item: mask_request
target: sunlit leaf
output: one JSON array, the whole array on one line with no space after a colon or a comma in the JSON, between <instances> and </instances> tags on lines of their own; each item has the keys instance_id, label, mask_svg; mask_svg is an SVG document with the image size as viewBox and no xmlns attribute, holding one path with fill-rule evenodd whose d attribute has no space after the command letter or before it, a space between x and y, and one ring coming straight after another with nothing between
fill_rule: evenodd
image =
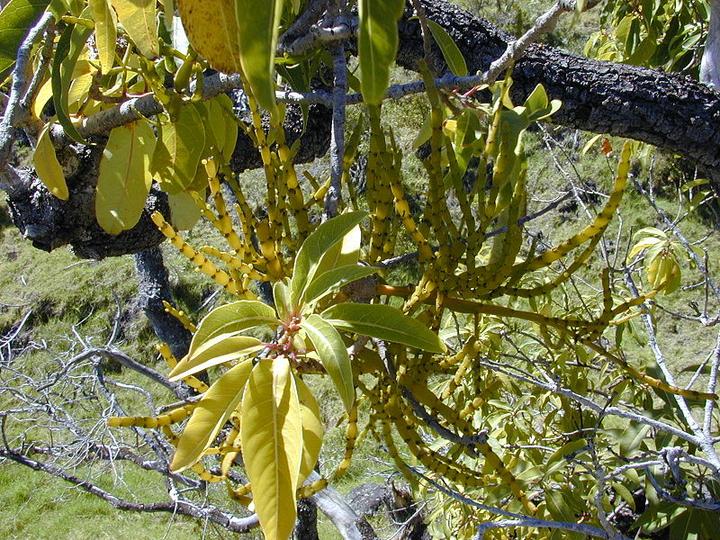
<instances>
[{"instance_id":1,"label":"sunlit leaf","mask_svg":"<svg viewBox=\"0 0 720 540\"><path fill-rule=\"evenodd\" d=\"M280 324L272 307L258 301L242 300L221 306L213 310L200 322L191 342L188 355L192 356L203 344L216 337L224 334L230 336L246 330L260 326L266 326L272 329Z\"/></svg>"},{"instance_id":2,"label":"sunlit leaf","mask_svg":"<svg viewBox=\"0 0 720 540\"><path fill-rule=\"evenodd\" d=\"M116 235L135 226L140 219L151 184L152 178L149 168L150 160L154 150L156 139L153 130L144 119L113 129L105 146L100 164L95 205L95 209L98 222L103 229L110 234Z\"/></svg>"},{"instance_id":3,"label":"sunlit leaf","mask_svg":"<svg viewBox=\"0 0 720 540\"><path fill-rule=\"evenodd\" d=\"M158 142L152 161L153 172L159 177L163 189L171 193L177 193L190 187L196 175L205 145L205 132L201 116L193 104L189 104L180 108L177 117L173 122L162 127L162 140Z\"/></svg>"},{"instance_id":4,"label":"sunlit leaf","mask_svg":"<svg viewBox=\"0 0 720 540\"><path fill-rule=\"evenodd\" d=\"M337 292L338 290L348 284L376 273L377 269L367 266L362 266L355 264L335 268L319 275L307 286L304 295L304 302L309 303L321 299L327 295Z\"/></svg>"},{"instance_id":5,"label":"sunlit leaf","mask_svg":"<svg viewBox=\"0 0 720 540\"><path fill-rule=\"evenodd\" d=\"M381 304L367 304L343 303L332 306L322 313L322 317L328 322L339 329L384 340L403 344L431 352L440 353L445 352L446 348L438 336L434 333L421 322L406 315L396 308Z\"/></svg>"},{"instance_id":6,"label":"sunlit leaf","mask_svg":"<svg viewBox=\"0 0 720 540\"><path fill-rule=\"evenodd\" d=\"M333 246L339 242L365 218L365 212L350 212L336 217L320 225L303 243L296 256L290 288L291 294L291 300L294 306L298 306L302 299L306 285L312 282L316 274L323 255Z\"/></svg>"},{"instance_id":7,"label":"sunlit leaf","mask_svg":"<svg viewBox=\"0 0 720 540\"><path fill-rule=\"evenodd\" d=\"M261 360L254 368L248 381L241 405L242 427L241 433L242 451L246 472L252 486L253 500L265 538L272 540L287 539L294 529L296 513L296 494L302 459L303 436L302 425L302 414L295 383L287 358L280 357L273 360Z\"/></svg>"},{"instance_id":8,"label":"sunlit leaf","mask_svg":"<svg viewBox=\"0 0 720 540\"><path fill-rule=\"evenodd\" d=\"M282 281L278 281L273 286L273 298L277 312L281 320L286 321L288 320L293 311L292 304L290 300L290 294L288 285Z\"/></svg>"},{"instance_id":9,"label":"sunlit leaf","mask_svg":"<svg viewBox=\"0 0 720 540\"><path fill-rule=\"evenodd\" d=\"M358 0L358 10L360 22L358 42L362 92L365 102L371 105L377 105L382 102L389 83L389 70L395 59L399 41L398 36L398 20L402 14L405 3L401 0Z\"/></svg>"},{"instance_id":10,"label":"sunlit leaf","mask_svg":"<svg viewBox=\"0 0 720 540\"><path fill-rule=\"evenodd\" d=\"M156 19L156 0L110 0L117 13L118 19L133 42L141 53L148 58L156 58L159 54L159 47L157 26Z\"/></svg>"},{"instance_id":11,"label":"sunlit leaf","mask_svg":"<svg viewBox=\"0 0 720 540\"><path fill-rule=\"evenodd\" d=\"M303 449L302 460L299 479L299 484L303 482L310 474L317 463L323 440L324 431L319 404L310 390L301 378L297 377L295 379L302 415Z\"/></svg>"},{"instance_id":12,"label":"sunlit leaf","mask_svg":"<svg viewBox=\"0 0 720 540\"><path fill-rule=\"evenodd\" d=\"M108 4L108 0L89 0L88 4L90 8L93 20L95 24L95 40L102 72L106 73L113 67L115 58L115 48L117 37L117 32L114 12L110 8Z\"/></svg>"},{"instance_id":13,"label":"sunlit leaf","mask_svg":"<svg viewBox=\"0 0 720 540\"><path fill-rule=\"evenodd\" d=\"M330 270L341 266L352 265L356 265L359 261L361 242L362 244L362 232L359 226L355 226L343 236L342 241L334 244L329 248L321 258L316 271L316 275L320 275Z\"/></svg>"},{"instance_id":14,"label":"sunlit leaf","mask_svg":"<svg viewBox=\"0 0 720 540\"><path fill-rule=\"evenodd\" d=\"M177 381L211 367L238 359L261 349L263 345L261 341L252 337L221 334L205 342L196 349L192 355L188 355L179 362L169 375L170 381Z\"/></svg>"},{"instance_id":15,"label":"sunlit leaf","mask_svg":"<svg viewBox=\"0 0 720 540\"><path fill-rule=\"evenodd\" d=\"M245 386L252 369L252 361L245 361L232 368L216 381L211 386L199 402L181 436L170 467L172 472L180 472L192 466L202 457L202 453L209 447L242 398Z\"/></svg>"},{"instance_id":16,"label":"sunlit leaf","mask_svg":"<svg viewBox=\"0 0 720 540\"><path fill-rule=\"evenodd\" d=\"M241 73L239 31L235 13L235 2L227 0L177 0L178 7L181 19L189 40L195 50L208 61L213 68L228 73Z\"/></svg>"},{"instance_id":17,"label":"sunlit leaf","mask_svg":"<svg viewBox=\"0 0 720 540\"><path fill-rule=\"evenodd\" d=\"M341 336L334 327L317 314L312 314L301 323L316 351L323 366L334 383L347 410L351 410L355 397L352 370L348 353Z\"/></svg>"},{"instance_id":18,"label":"sunlit leaf","mask_svg":"<svg viewBox=\"0 0 720 540\"><path fill-rule=\"evenodd\" d=\"M284 0L235 0L235 5L238 29L238 38L240 50L240 59L243 71L254 97L262 107L271 112L276 112L274 73L274 58L283 8Z\"/></svg>"},{"instance_id":19,"label":"sunlit leaf","mask_svg":"<svg viewBox=\"0 0 720 540\"><path fill-rule=\"evenodd\" d=\"M54 196L62 200L68 200L69 196L68 187L63 172L62 168L57 158L53 144L50 137L50 133L51 124L47 124L42 130L39 136L33 156L33 162L37 175L43 183Z\"/></svg>"}]
</instances>

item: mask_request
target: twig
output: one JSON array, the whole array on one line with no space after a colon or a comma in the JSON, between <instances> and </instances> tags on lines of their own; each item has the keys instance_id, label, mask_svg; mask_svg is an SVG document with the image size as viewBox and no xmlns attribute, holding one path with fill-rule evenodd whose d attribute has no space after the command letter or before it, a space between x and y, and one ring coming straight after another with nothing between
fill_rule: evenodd
<instances>
[{"instance_id":1,"label":"twig","mask_svg":"<svg viewBox=\"0 0 720 540\"><path fill-rule=\"evenodd\" d=\"M342 43L336 43L332 47L334 83L333 92L333 108L330 151L331 183L325 199L324 212L324 218L328 219L336 215L342 199L341 185L344 163L345 144L344 133L346 114L346 104L345 99L347 91L347 80L345 50Z\"/></svg>"},{"instance_id":2,"label":"twig","mask_svg":"<svg viewBox=\"0 0 720 540\"><path fill-rule=\"evenodd\" d=\"M12 131L21 115L21 101L27 85L26 74L33 46L51 22L53 17L50 12L46 12L30 30L23 41L18 50L15 67L13 71L13 80L7 106L2 120L0 124L0 167L5 165L8 160L13 141Z\"/></svg>"},{"instance_id":3,"label":"twig","mask_svg":"<svg viewBox=\"0 0 720 540\"><path fill-rule=\"evenodd\" d=\"M50 464L34 460L12 451L0 448L0 456L9 459L34 470L43 472L66 481L83 490L106 501L114 507L121 510L152 513L176 513L193 517L199 519L207 519L219 525L232 532L243 533L248 532L260 524L256 515L245 518L238 518L213 506L199 506L183 499L171 502L137 503L122 499L88 481L75 476L60 468Z\"/></svg>"}]
</instances>

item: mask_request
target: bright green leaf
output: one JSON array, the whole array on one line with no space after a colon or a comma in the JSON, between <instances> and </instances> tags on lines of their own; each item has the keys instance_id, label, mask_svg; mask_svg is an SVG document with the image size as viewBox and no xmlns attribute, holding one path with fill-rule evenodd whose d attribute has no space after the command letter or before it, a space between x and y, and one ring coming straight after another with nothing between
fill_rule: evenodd
<instances>
[{"instance_id":1,"label":"bright green leaf","mask_svg":"<svg viewBox=\"0 0 720 540\"><path fill-rule=\"evenodd\" d=\"M300 470L299 483L301 483L312 473L317 462L323 441L324 431L319 404L310 390L301 378L296 377L295 381L297 388L298 396L301 408L303 437L303 449L302 462Z\"/></svg>"},{"instance_id":2,"label":"bright green leaf","mask_svg":"<svg viewBox=\"0 0 720 540\"><path fill-rule=\"evenodd\" d=\"M253 337L221 334L205 342L196 349L192 355L188 355L180 361L170 373L169 377L171 381L176 381L212 367L237 359L260 350L263 346L261 341Z\"/></svg>"},{"instance_id":3,"label":"bright green leaf","mask_svg":"<svg viewBox=\"0 0 720 540\"><path fill-rule=\"evenodd\" d=\"M290 294L288 285L285 282L279 281L273 285L273 297L277 313L282 321L288 321L293 311L292 304L290 300Z\"/></svg>"},{"instance_id":4,"label":"bright green leaf","mask_svg":"<svg viewBox=\"0 0 720 540\"><path fill-rule=\"evenodd\" d=\"M346 234L353 230L367 215L363 212L350 212L336 217L322 224L304 241L297 254L294 265L293 274L290 287L292 304L296 307L300 305L306 285L314 279L324 254L344 238Z\"/></svg>"},{"instance_id":5,"label":"bright green leaf","mask_svg":"<svg viewBox=\"0 0 720 540\"><path fill-rule=\"evenodd\" d=\"M355 391L353 381L352 369L346 347L340 335L334 327L317 314L313 314L302 321L301 325L307 334L315 349L323 366L335 385L347 410L351 410L355 397Z\"/></svg>"},{"instance_id":6,"label":"bright green leaf","mask_svg":"<svg viewBox=\"0 0 720 540\"><path fill-rule=\"evenodd\" d=\"M110 8L108 4L108 0L89 0L88 4L90 8L93 20L95 24L95 40L102 72L106 73L113 67L115 58L115 48L117 37L117 32L114 12Z\"/></svg>"},{"instance_id":7,"label":"bright green leaf","mask_svg":"<svg viewBox=\"0 0 720 540\"><path fill-rule=\"evenodd\" d=\"M310 303L321 299L327 295L337 292L346 285L353 282L376 273L377 269L367 266L361 266L356 264L335 268L317 276L306 288L303 299L305 303Z\"/></svg>"},{"instance_id":8,"label":"bright green leaf","mask_svg":"<svg viewBox=\"0 0 720 540\"><path fill-rule=\"evenodd\" d=\"M262 107L273 113L277 112L275 97L274 66L274 59L284 0L235 0L236 17L238 29L238 39L240 50L240 59L244 73L254 97Z\"/></svg>"},{"instance_id":9,"label":"bright green leaf","mask_svg":"<svg viewBox=\"0 0 720 540\"><path fill-rule=\"evenodd\" d=\"M446 347L436 334L419 321L406 315L396 308L381 304L367 304L343 303L330 307L321 316L336 328L393 342L398 343L436 353L442 353L446 351Z\"/></svg>"},{"instance_id":10,"label":"bright green leaf","mask_svg":"<svg viewBox=\"0 0 720 540\"><path fill-rule=\"evenodd\" d=\"M194 104L189 104L180 108L176 120L170 124L162 127L162 140L158 142L152 162L153 173L159 176L162 188L171 193L177 193L190 187L195 177L205 145L205 132L201 116Z\"/></svg>"},{"instance_id":11,"label":"bright green leaf","mask_svg":"<svg viewBox=\"0 0 720 540\"><path fill-rule=\"evenodd\" d=\"M330 270L341 266L352 265L356 265L359 261L361 242L362 244L362 233L359 226L355 226L343 236L342 241L336 243L329 248L321 258L316 270L316 275L322 274Z\"/></svg>"},{"instance_id":12,"label":"bright green leaf","mask_svg":"<svg viewBox=\"0 0 720 540\"><path fill-rule=\"evenodd\" d=\"M378 105L382 102L389 83L389 70L395 59L399 41L398 36L398 20L402 14L405 2L401 0L358 0L358 10L360 22L358 42L362 92L365 102L371 105Z\"/></svg>"},{"instance_id":13,"label":"bright green leaf","mask_svg":"<svg viewBox=\"0 0 720 540\"><path fill-rule=\"evenodd\" d=\"M213 310L200 322L191 342L188 355L192 356L203 344L216 337L224 334L235 335L243 331L260 326L266 326L272 329L281 323L276 317L275 312L271 307L259 301L243 300L221 306Z\"/></svg>"}]
</instances>

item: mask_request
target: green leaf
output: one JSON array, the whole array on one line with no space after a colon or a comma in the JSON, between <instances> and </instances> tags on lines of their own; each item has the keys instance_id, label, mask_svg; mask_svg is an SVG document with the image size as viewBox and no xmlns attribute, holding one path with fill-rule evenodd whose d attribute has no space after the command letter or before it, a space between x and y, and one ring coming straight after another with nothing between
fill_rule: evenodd
<instances>
[{"instance_id":1,"label":"green leaf","mask_svg":"<svg viewBox=\"0 0 720 540\"><path fill-rule=\"evenodd\" d=\"M362 94L366 103L370 105L378 105L382 102L389 83L389 70L395 59L398 46L398 20L402 14L405 2L401 0L358 0L358 10L360 22L358 42Z\"/></svg>"},{"instance_id":2,"label":"green leaf","mask_svg":"<svg viewBox=\"0 0 720 540\"><path fill-rule=\"evenodd\" d=\"M301 484L311 473L317 463L322 444L324 434L324 430L319 405L313 394L300 377L295 377L295 381L302 414L303 446L303 450L302 461L298 483Z\"/></svg>"},{"instance_id":3,"label":"green leaf","mask_svg":"<svg viewBox=\"0 0 720 540\"><path fill-rule=\"evenodd\" d=\"M201 212L192 196L186 192L180 192L175 194L168 194L168 204L170 208L170 216L173 227L177 230L191 230L201 217Z\"/></svg>"},{"instance_id":4,"label":"green leaf","mask_svg":"<svg viewBox=\"0 0 720 540\"><path fill-rule=\"evenodd\" d=\"M457 76L466 76L469 72L464 58L456 43L443 27L433 20L427 19L426 21L434 39L440 48L446 62L451 71Z\"/></svg>"},{"instance_id":5,"label":"green leaf","mask_svg":"<svg viewBox=\"0 0 720 540\"><path fill-rule=\"evenodd\" d=\"M232 361L262 349L263 345L261 341L252 337L222 334L205 342L196 349L192 355L188 355L181 360L170 373L169 377L171 381L177 381L211 367Z\"/></svg>"},{"instance_id":6,"label":"green leaf","mask_svg":"<svg viewBox=\"0 0 720 540\"><path fill-rule=\"evenodd\" d=\"M282 281L278 281L273 286L273 297L276 309L280 319L286 322L288 321L293 312L292 304L290 300L290 294L288 285Z\"/></svg>"},{"instance_id":7,"label":"green leaf","mask_svg":"<svg viewBox=\"0 0 720 540\"><path fill-rule=\"evenodd\" d=\"M198 350L201 345L218 336L225 334L229 336L234 335L246 330L260 326L266 326L272 329L280 324L272 307L258 301L248 300L242 300L237 302L224 305L213 310L200 322L191 342L188 355L192 356Z\"/></svg>"},{"instance_id":8,"label":"green leaf","mask_svg":"<svg viewBox=\"0 0 720 540\"><path fill-rule=\"evenodd\" d=\"M162 188L170 193L177 193L190 187L195 177L205 145L205 131L201 115L193 104L189 104L180 108L176 120L170 124L162 127L162 140L157 144L155 153L152 160L153 173L159 177Z\"/></svg>"},{"instance_id":9,"label":"green leaf","mask_svg":"<svg viewBox=\"0 0 720 540\"><path fill-rule=\"evenodd\" d=\"M53 59L51 74L51 82L53 102L58 121L63 128L66 134L77 142L85 144L84 140L71 121L68 110L68 92L73 79L73 70L81 52L92 30L82 25L75 25L66 27L58 41Z\"/></svg>"},{"instance_id":10,"label":"green leaf","mask_svg":"<svg viewBox=\"0 0 720 540\"><path fill-rule=\"evenodd\" d=\"M150 161L155 147L156 139L154 132L145 119L113 129L106 144L100 164L95 204L96 215L99 225L112 236L135 227L141 216L152 181L150 170Z\"/></svg>"},{"instance_id":11,"label":"green leaf","mask_svg":"<svg viewBox=\"0 0 720 540\"><path fill-rule=\"evenodd\" d=\"M320 225L303 243L296 256L290 288L292 304L297 308L301 303L303 294L307 284L312 282L317 272L324 254L333 246L339 242L356 226L365 218L366 212L350 212L336 217Z\"/></svg>"},{"instance_id":12,"label":"green leaf","mask_svg":"<svg viewBox=\"0 0 720 540\"><path fill-rule=\"evenodd\" d=\"M352 265L356 265L359 261L361 242L362 244L362 233L359 226L355 226L343 236L342 242L338 242L329 248L321 258L316 271L316 275L320 275L330 270L341 266Z\"/></svg>"},{"instance_id":13,"label":"green leaf","mask_svg":"<svg viewBox=\"0 0 720 540\"><path fill-rule=\"evenodd\" d=\"M156 0L111 0L120 22L130 38L142 55L148 58L154 58L159 56L159 48L158 33L156 21Z\"/></svg>"},{"instance_id":14,"label":"green leaf","mask_svg":"<svg viewBox=\"0 0 720 540\"><path fill-rule=\"evenodd\" d=\"M240 48L240 59L244 73L253 95L261 106L272 113L277 113L277 108L275 100L274 59L284 2L283 0L235 0L236 17L238 28L238 40Z\"/></svg>"},{"instance_id":15,"label":"green leaf","mask_svg":"<svg viewBox=\"0 0 720 540\"><path fill-rule=\"evenodd\" d=\"M211 444L242 398L244 388L252 369L252 361L246 361L232 368L216 381L210 387L199 402L181 436L170 467L172 472L180 472L190 467L199 461L203 453Z\"/></svg>"},{"instance_id":16,"label":"green leaf","mask_svg":"<svg viewBox=\"0 0 720 540\"><path fill-rule=\"evenodd\" d=\"M108 0L89 0L88 4L95 24L95 41L98 52L99 60L102 72L106 73L113 67L115 58L115 49L117 37L117 31L114 13L108 4Z\"/></svg>"},{"instance_id":17,"label":"green leaf","mask_svg":"<svg viewBox=\"0 0 720 540\"><path fill-rule=\"evenodd\" d=\"M205 58L213 68L228 73L241 73L239 30L235 12L235 2L224 0L178 0L177 4L181 19L189 41L195 51Z\"/></svg>"},{"instance_id":18,"label":"green leaf","mask_svg":"<svg viewBox=\"0 0 720 540\"><path fill-rule=\"evenodd\" d=\"M587 447L587 441L584 439L576 439L562 446L551 455L546 464L548 467L560 459L572 454L576 454Z\"/></svg>"},{"instance_id":19,"label":"green leaf","mask_svg":"<svg viewBox=\"0 0 720 540\"><path fill-rule=\"evenodd\" d=\"M52 124L48 124L41 130L33 156L33 162L37 175L43 183L54 196L62 200L68 200L69 196L68 188L62 168L56 156L55 150L49 133Z\"/></svg>"},{"instance_id":20,"label":"green leaf","mask_svg":"<svg viewBox=\"0 0 720 540\"><path fill-rule=\"evenodd\" d=\"M346 347L340 335L334 327L317 314L313 314L302 321L301 325L315 348L321 363L334 383L338 391L347 411L351 410L355 397L355 391L353 381L352 369Z\"/></svg>"},{"instance_id":21,"label":"green leaf","mask_svg":"<svg viewBox=\"0 0 720 540\"><path fill-rule=\"evenodd\" d=\"M287 358L280 357L273 360L262 360L253 369L242 400L241 409L242 422L241 437L242 453L248 478L252 486L253 500L265 538L273 540L288 539L294 527L296 515L296 496L302 460L303 437L302 424L302 414L295 383Z\"/></svg>"},{"instance_id":22,"label":"green leaf","mask_svg":"<svg viewBox=\"0 0 720 540\"><path fill-rule=\"evenodd\" d=\"M38 20L49 4L49 0L12 0L0 11L0 82L8 76L15 65L18 49L28 33Z\"/></svg>"},{"instance_id":23,"label":"green leaf","mask_svg":"<svg viewBox=\"0 0 720 540\"><path fill-rule=\"evenodd\" d=\"M342 266L328 271L316 277L306 288L303 299L305 303L310 303L321 299L327 295L336 292L346 285L353 282L376 273L378 269L367 266L355 265Z\"/></svg>"},{"instance_id":24,"label":"green leaf","mask_svg":"<svg viewBox=\"0 0 720 540\"><path fill-rule=\"evenodd\" d=\"M446 351L446 347L436 334L419 321L406 315L396 308L381 304L368 304L342 303L331 307L323 312L322 317L336 328L392 342L398 343L436 353L442 353Z\"/></svg>"}]
</instances>

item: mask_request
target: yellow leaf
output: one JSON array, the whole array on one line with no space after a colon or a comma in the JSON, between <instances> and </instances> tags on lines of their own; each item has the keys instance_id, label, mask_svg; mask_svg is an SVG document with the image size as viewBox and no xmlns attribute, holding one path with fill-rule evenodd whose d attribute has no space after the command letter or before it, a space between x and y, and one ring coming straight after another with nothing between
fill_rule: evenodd
<instances>
[{"instance_id":1,"label":"yellow leaf","mask_svg":"<svg viewBox=\"0 0 720 540\"><path fill-rule=\"evenodd\" d=\"M244 389L252 368L252 361L246 361L239 364L228 371L211 386L197 405L181 436L170 467L172 472L180 472L190 467L199 461L203 453L211 444L242 398Z\"/></svg>"},{"instance_id":2,"label":"yellow leaf","mask_svg":"<svg viewBox=\"0 0 720 540\"><path fill-rule=\"evenodd\" d=\"M324 434L324 428L321 419L320 409L316 399L305 383L299 377L295 379L300 403L302 419L303 445L302 461L300 470L299 485L306 479L313 470L317 462L321 448Z\"/></svg>"},{"instance_id":3,"label":"yellow leaf","mask_svg":"<svg viewBox=\"0 0 720 540\"><path fill-rule=\"evenodd\" d=\"M246 387L241 406L242 428L241 432L242 450L246 471L252 487L254 507L267 540L283 540L289 537L294 527L296 515L296 493L302 458L302 414L295 383L287 358L280 357L273 360L262 360L254 368Z\"/></svg>"},{"instance_id":4,"label":"yellow leaf","mask_svg":"<svg viewBox=\"0 0 720 540\"><path fill-rule=\"evenodd\" d=\"M141 53L148 58L156 58L159 54L159 50L158 35L156 21L155 0L110 0L117 13L118 19L133 42Z\"/></svg>"},{"instance_id":5,"label":"yellow leaf","mask_svg":"<svg viewBox=\"0 0 720 540\"><path fill-rule=\"evenodd\" d=\"M79 109L81 104L88 98L89 91L90 91L93 79L93 74L87 73L74 79L70 87L68 94L68 105L71 112L75 112Z\"/></svg>"},{"instance_id":6,"label":"yellow leaf","mask_svg":"<svg viewBox=\"0 0 720 540\"><path fill-rule=\"evenodd\" d=\"M89 5L95 25L96 46L98 50L99 58L102 72L106 73L113 67L115 58L115 50L117 35L115 15L108 4L108 0L89 0Z\"/></svg>"},{"instance_id":7,"label":"yellow leaf","mask_svg":"<svg viewBox=\"0 0 720 540\"><path fill-rule=\"evenodd\" d=\"M205 145L205 135L204 122L195 105L189 104L180 108L174 122L162 126L162 140L157 146L152 162L153 172L158 175L164 191L171 193L177 193L186 189L190 186L195 178Z\"/></svg>"},{"instance_id":8,"label":"yellow leaf","mask_svg":"<svg viewBox=\"0 0 720 540\"><path fill-rule=\"evenodd\" d=\"M235 336L222 334L206 342L191 355L185 356L170 373L170 381L176 381L212 367L234 360L262 349L262 343L256 338L245 336Z\"/></svg>"},{"instance_id":9,"label":"yellow leaf","mask_svg":"<svg viewBox=\"0 0 720 540\"><path fill-rule=\"evenodd\" d=\"M152 180L149 167L156 139L153 131L145 119L113 129L104 150L100 165L95 205L97 220L101 227L110 234L116 235L135 226L139 220L142 213Z\"/></svg>"},{"instance_id":10,"label":"yellow leaf","mask_svg":"<svg viewBox=\"0 0 720 540\"><path fill-rule=\"evenodd\" d=\"M52 98L52 82L49 78L42 86L38 92L33 103L32 108L33 113L36 118L40 118L43 110L48 101Z\"/></svg>"},{"instance_id":11,"label":"yellow leaf","mask_svg":"<svg viewBox=\"0 0 720 540\"><path fill-rule=\"evenodd\" d=\"M39 178L53 195L62 200L68 200L69 196L69 191L64 176L62 168L57 159L54 147L50 138L49 131L51 124L47 124L43 129L40 134L33 157L33 163Z\"/></svg>"},{"instance_id":12,"label":"yellow leaf","mask_svg":"<svg viewBox=\"0 0 720 540\"><path fill-rule=\"evenodd\" d=\"M228 73L241 73L241 68L238 35L239 35L235 12L235 2L227 0L178 0L178 7L181 19L189 40L195 50L208 61L213 68Z\"/></svg>"}]
</instances>

